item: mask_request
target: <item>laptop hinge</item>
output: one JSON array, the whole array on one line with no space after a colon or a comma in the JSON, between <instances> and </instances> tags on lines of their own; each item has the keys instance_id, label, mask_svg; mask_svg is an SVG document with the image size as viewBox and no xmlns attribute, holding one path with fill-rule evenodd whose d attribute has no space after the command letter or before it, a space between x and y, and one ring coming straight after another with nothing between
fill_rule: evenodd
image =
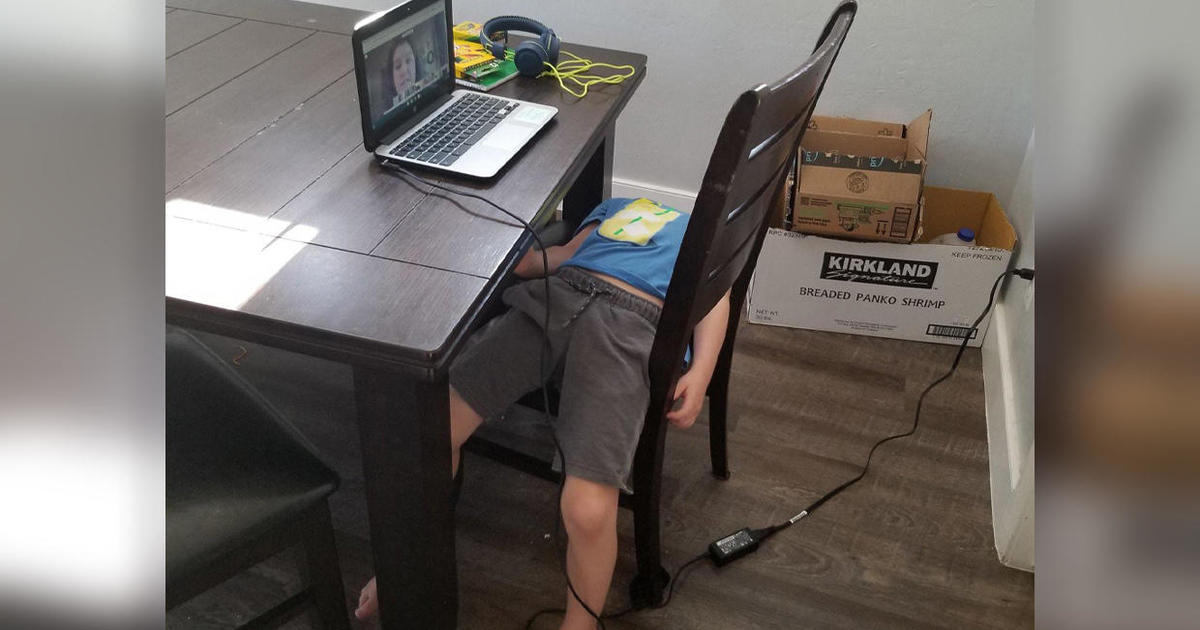
<instances>
[{"instance_id":1,"label":"laptop hinge","mask_svg":"<svg viewBox=\"0 0 1200 630\"><path fill-rule=\"evenodd\" d=\"M449 93L441 96L432 101L429 105L421 109L401 123L391 132L380 140L380 146L387 146L393 143L398 138L406 133L411 129L421 123L425 122L428 117L435 111L450 101L453 97L453 93Z\"/></svg>"}]
</instances>

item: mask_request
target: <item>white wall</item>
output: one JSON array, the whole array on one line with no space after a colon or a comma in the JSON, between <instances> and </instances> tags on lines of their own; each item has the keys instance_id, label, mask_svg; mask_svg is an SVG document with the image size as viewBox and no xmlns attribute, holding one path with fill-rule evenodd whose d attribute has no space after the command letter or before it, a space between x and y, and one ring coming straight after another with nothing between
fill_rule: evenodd
<instances>
[{"instance_id":1,"label":"white wall","mask_svg":"<svg viewBox=\"0 0 1200 630\"><path fill-rule=\"evenodd\" d=\"M454 20L483 20L501 14L525 15L548 24L567 42L607 47L648 54L648 75L619 121L614 166L617 193L636 183L667 190L665 202L696 194L720 125L738 93L761 83L770 83L801 63L810 51L836 0L774 0L755 2L700 0L673 3L632 0L538 2L531 0L455 0ZM817 109L821 113L907 122L929 106L933 108L928 184L993 191L1007 207L1032 127L1033 0L924 0L917 2L876 2L864 0ZM326 0L326 3L373 10L392 6L397 0Z\"/></svg>"},{"instance_id":2,"label":"white wall","mask_svg":"<svg viewBox=\"0 0 1200 630\"><path fill-rule=\"evenodd\" d=\"M1002 563L1031 571L1034 566L1033 526L1034 426L1034 283L1012 277L996 304L991 326L982 346L994 531L997 550ZM1034 217L1033 178L1035 143L1031 134L1017 181L1011 193L1008 214L1019 238L1019 249L1015 258L1015 266L1034 268Z\"/></svg>"}]
</instances>

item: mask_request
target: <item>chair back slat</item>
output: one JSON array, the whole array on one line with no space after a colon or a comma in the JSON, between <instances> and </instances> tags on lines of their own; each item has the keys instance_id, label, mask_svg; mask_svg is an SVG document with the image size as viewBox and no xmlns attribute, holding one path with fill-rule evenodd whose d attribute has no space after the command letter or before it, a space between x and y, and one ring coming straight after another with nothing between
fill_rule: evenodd
<instances>
[{"instance_id":1,"label":"chair back slat","mask_svg":"<svg viewBox=\"0 0 1200 630\"><path fill-rule=\"evenodd\" d=\"M751 157L762 150L760 146L773 135L799 128L803 128L823 82L823 77L819 74L811 72L812 66L820 65L823 61L819 45L813 56L789 76L766 88L771 97L762 102L750 136L757 141L752 146Z\"/></svg>"},{"instance_id":2,"label":"chair back slat","mask_svg":"<svg viewBox=\"0 0 1200 630\"><path fill-rule=\"evenodd\" d=\"M795 153L795 147L804 131L801 121L807 121L808 116L804 115L792 121L788 128L780 130L779 134L770 138L751 151L743 168L737 175L726 201L732 205L731 210L737 207L738 203L756 196L765 184L774 178L781 164L786 164Z\"/></svg>"},{"instance_id":3,"label":"chair back slat","mask_svg":"<svg viewBox=\"0 0 1200 630\"><path fill-rule=\"evenodd\" d=\"M716 143L681 246L650 357L651 403L648 425L655 417L659 422L670 406L669 394L681 372L682 361L694 327L727 291L744 289L761 245L771 211L779 203L790 167L811 113L856 12L855 1L846 0L835 10L811 56L793 72L771 85L761 85L740 95L728 113Z\"/></svg>"},{"instance_id":4,"label":"chair back slat","mask_svg":"<svg viewBox=\"0 0 1200 630\"><path fill-rule=\"evenodd\" d=\"M769 211L775 188L781 184L781 178L785 178L791 164L791 160L785 160L776 166L773 172L752 191L741 198L741 202L726 213L722 236L713 245L713 255L717 257L727 243L741 243L746 236L757 231L758 223L754 219L761 219L764 213Z\"/></svg>"},{"instance_id":5,"label":"chair back slat","mask_svg":"<svg viewBox=\"0 0 1200 630\"><path fill-rule=\"evenodd\" d=\"M763 187L754 200L743 207L737 217L726 226L723 238L713 244L704 269L704 273L696 290L695 303L699 305L715 304L733 284L737 276L744 268L748 252L754 248L761 236L765 217L778 200L778 194L789 170L790 162L784 162L777 170L776 174ZM691 316L693 326L708 313L709 308L693 308Z\"/></svg>"}]
</instances>

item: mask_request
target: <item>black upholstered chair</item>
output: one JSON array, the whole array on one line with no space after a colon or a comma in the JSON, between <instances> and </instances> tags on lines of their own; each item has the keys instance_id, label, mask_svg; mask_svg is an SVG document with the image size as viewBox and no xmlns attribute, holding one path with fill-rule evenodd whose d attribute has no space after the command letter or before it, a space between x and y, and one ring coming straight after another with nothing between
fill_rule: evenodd
<instances>
[{"instance_id":1,"label":"black upholstered chair","mask_svg":"<svg viewBox=\"0 0 1200 630\"><path fill-rule=\"evenodd\" d=\"M242 627L277 627L311 606L323 628L349 629L348 617L327 498L340 485L338 475L323 462L308 442L242 377L188 332L169 328L166 337L166 597L168 610L275 554L296 545L302 547L305 557L306 589L269 609Z\"/></svg>"},{"instance_id":2,"label":"black upholstered chair","mask_svg":"<svg viewBox=\"0 0 1200 630\"><path fill-rule=\"evenodd\" d=\"M634 508L638 573L630 587L634 605L640 607L658 603L669 578L661 563L659 504L667 413L673 405L671 394L682 371L684 355L694 327L728 290L731 294L731 316L724 343L708 390L710 445L713 475L724 480L729 477L726 440L729 377L739 316L763 239L774 209L781 207L788 172L793 165L801 136L856 13L856 1L844 0L827 22L813 52L802 65L772 85L761 85L742 94L733 105L720 132L696 201L668 290L650 358L651 398L634 463L633 496L621 495L622 506ZM558 479L546 461L481 433L466 444L470 450L548 479ZM554 225L546 234L550 242L566 242L573 226ZM522 403L540 407L540 392L523 398Z\"/></svg>"}]
</instances>

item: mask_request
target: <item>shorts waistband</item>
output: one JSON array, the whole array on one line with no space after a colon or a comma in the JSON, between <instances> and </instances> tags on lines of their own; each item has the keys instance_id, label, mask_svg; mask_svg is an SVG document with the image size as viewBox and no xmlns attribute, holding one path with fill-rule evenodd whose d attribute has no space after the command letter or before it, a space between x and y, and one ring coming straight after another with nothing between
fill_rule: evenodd
<instances>
[{"instance_id":1,"label":"shorts waistband","mask_svg":"<svg viewBox=\"0 0 1200 630\"><path fill-rule=\"evenodd\" d=\"M612 304L640 315L657 326L661 313L661 308L656 304L592 275L577 267L565 266L558 269L555 275L576 290L593 296L601 296Z\"/></svg>"}]
</instances>

